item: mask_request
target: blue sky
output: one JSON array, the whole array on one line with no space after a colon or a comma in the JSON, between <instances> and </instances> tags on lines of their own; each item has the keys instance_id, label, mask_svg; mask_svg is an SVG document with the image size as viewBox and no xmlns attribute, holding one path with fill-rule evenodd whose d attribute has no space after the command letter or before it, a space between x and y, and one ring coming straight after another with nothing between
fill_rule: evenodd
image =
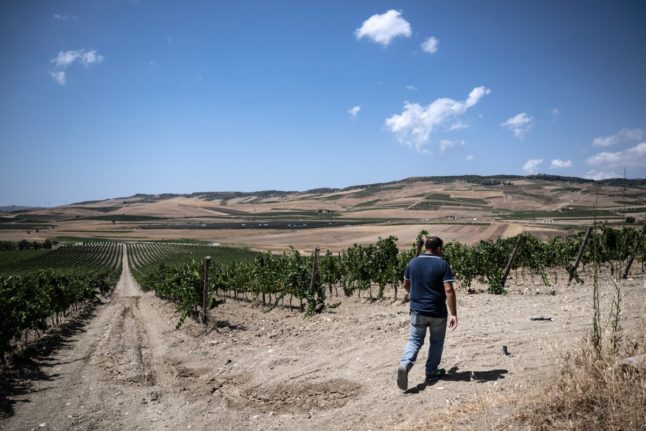
<instances>
[{"instance_id":1,"label":"blue sky","mask_svg":"<svg viewBox=\"0 0 646 431\"><path fill-rule=\"evenodd\" d=\"M254 2L86 0L60 1L6 0L0 6L0 204L54 205L142 193L280 189L303 190L319 187L337 187L432 175L549 173L598 179L611 176L646 177L646 3L639 1L396 1Z\"/></svg>"}]
</instances>

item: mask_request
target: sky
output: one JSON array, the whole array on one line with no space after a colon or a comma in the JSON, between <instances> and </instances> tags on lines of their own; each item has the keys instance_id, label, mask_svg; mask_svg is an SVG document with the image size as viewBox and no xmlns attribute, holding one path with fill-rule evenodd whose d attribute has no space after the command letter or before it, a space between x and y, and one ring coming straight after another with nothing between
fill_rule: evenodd
<instances>
[{"instance_id":1,"label":"sky","mask_svg":"<svg viewBox=\"0 0 646 431\"><path fill-rule=\"evenodd\" d=\"M202 191L302 190L391 181L413 176L523 174L542 173L598 179L615 177L646 178L646 3L642 1L360 1L294 1L30 0L4 0L0 8L0 204L50 206L143 193L188 193Z\"/></svg>"}]
</instances>

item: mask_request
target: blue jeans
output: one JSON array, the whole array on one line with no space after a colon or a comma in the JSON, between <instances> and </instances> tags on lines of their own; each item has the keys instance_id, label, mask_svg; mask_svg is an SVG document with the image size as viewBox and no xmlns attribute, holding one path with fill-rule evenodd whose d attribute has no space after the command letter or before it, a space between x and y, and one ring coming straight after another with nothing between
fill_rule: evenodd
<instances>
[{"instance_id":1,"label":"blue jeans","mask_svg":"<svg viewBox=\"0 0 646 431\"><path fill-rule=\"evenodd\" d=\"M426 317L411 311L410 318L410 334L400 364L409 370L414 365L419 351L423 345L426 334L426 329L429 328L430 332L430 341L428 357L426 364L426 375L429 376L436 370L437 370L441 360L446 330L447 318Z\"/></svg>"}]
</instances>

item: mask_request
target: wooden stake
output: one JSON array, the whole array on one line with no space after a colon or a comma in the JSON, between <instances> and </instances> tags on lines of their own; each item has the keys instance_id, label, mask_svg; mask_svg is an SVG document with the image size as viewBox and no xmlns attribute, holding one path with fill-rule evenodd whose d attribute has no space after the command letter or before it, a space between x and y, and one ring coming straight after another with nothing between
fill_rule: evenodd
<instances>
[{"instance_id":1,"label":"wooden stake","mask_svg":"<svg viewBox=\"0 0 646 431\"><path fill-rule=\"evenodd\" d=\"M318 268L320 249L319 247L315 248L315 249L313 261L312 272L311 284L310 288L313 298L316 292L316 278L318 275Z\"/></svg>"},{"instance_id":2,"label":"wooden stake","mask_svg":"<svg viewBox=\"0 0 646 431\"><path fill-rule=\"evenodd\" d=\"M202 323L205 324L207 323L208 309L208 288L209 272L209 268L211 261L211 257L207 256L204 260L203 283L203 291L202 314Z\"/></svg>"},{"instance_id":3,"label":"wooden stake","mask_svg":"<svg viewBox=\"0 0 646 431\"><path fill-rule=\"evenodd\" d=\"M622 278L625 279L627 278L634 259L638 251L642 241L643 237L646 232L646 224L644 224L640 233L638 239L632 252L629 256Z\"/></svg>"},{"instance_id":4,"label":"wooden stake","mask_svg":"<svg viewBox=\"0 0 646 431\"><path fill-rule=\"evenodd\" d=\"M519 236L511 255L505 268L501 281L501 285L504 287L505 284L508 276L518 252L522 242L524 238L523 236Z\"/></svg>"},{"instance_id":5,"label":"wooden stake","mask_svg":"<svg viewBox=\"0 0 646 431\"><path fill-rule=\"evenodd\" d=\"M592 226L589 226L586 231L581 243L574 266L570 274L568 284L569 286L576 273L577 269L590 236L592 230Z\"/></svg>"}]
</instances>

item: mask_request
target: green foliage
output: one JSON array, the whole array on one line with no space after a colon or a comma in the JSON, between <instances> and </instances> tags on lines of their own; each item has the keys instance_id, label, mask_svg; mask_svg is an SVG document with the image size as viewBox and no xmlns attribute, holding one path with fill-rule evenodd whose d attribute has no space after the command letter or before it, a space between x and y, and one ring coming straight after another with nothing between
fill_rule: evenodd
<instances>
[{"instance_id":1,"label":"green foliage","mask_svg":"<svg viewBox=\"0 0 646 431\"><path fill-rule=\"evenodd\" d=\"M380 238L373 244L355 244L346 250L337 254L328 251L320 257L318 275L312 290L312 257L304 255L292 248L282 254L241 252L247 259L227 260L224 256L216 257L217 247L184 246L170 243L128 244L132 268L144 288L153 290L179 304L184 317L202 303L202 256L205 249L214 258L209 277L209 294L255 300L273 308L286 299L297 299L301 309L308 315L331 307L324 302L340 286L346 296L366 294L373 300L383 299L386 287L391 286L395 291L395 298L408 262L419 253L415 244L422 243L430 234L422 230L410 248L399 251L396 237ZM504 295L503 272L516 244L522 241L511 270L524 269L541 276L544 284L549 285L547 269L566 268L570 273L582 238L582 232L564 237L556 237L544 242L527 233L514 237L486 241L470 246L455 242L444 244L443 255L449 262L456 277L468 289L475 280L488 284L488 293ZM582 259L584 263L596 258L616 270L634 248L639 235L637 230L629 228L615 229L602 225L593 230L589 245ZM643 262L644 239L638 250ZM193 247L194 253L187 253L187 247ZM373 287L378 287L377 295L373 296ZM199 259L187 262L186 258Z\"/></svg>"},{"instance_id":2,"label":"green foliage","mask_svg":"<svg viewBox=\"0 0 646 431\"><path fill-rule=\"evenodd\" d=\"M202 297L203 281L202 277L203 269L201 262L197 261L174 266L168 266L163 263L159 264L154 268L145 272L140 280L140 284L144 290L154 290L157 295L163 298L172 300L177 303L181 313L181 318L177 325L179 327L183 322L190 312L194 310L197 305L202 303Z\"/></svg>"},{"instance_id":3,"label":"green foliage","mask_svg":"<svg viewBox=\"0 0 646 431\"><path fill-rule=\"evenodd\" d=\"M121 260L123 245L113 242L83 242L78 244L62 246L55 250L38 250L4 251L0 252L0 274L6 274L27 273L35 270L48 269L69 269L88 270L115 269L121 265Z\"/></svg>"},{"instance_id":4,"label":"green foliage","mask_svg":"<svg viewBox=\"0 0 646 431\"><path fill-rule=\"evenodd\" d=\"M98 271L57 271L49 269L18 275L0 275L0 313L3 317L0 322L0 359L4 360L5 355L11 351L11 342L26 330L45 330L48 326L47 318L54 316L59 316L64 313L74 304L95 299L99 293L105 294L117 283L117 272L108 270Z\"/></svg>"},{"instance_id":5,"label":"green foliage","mask_svg":"<svg viewBox=\"0 0 646 431\"><path fill-rule=\"evenodd\" d=\"M0 322L0 362L13 349L12 341L20 336L26 330L45 330L49 325L46 319L55 317L57 321L72 305L95 299L98 294L105 294L116 285L121 269L122 244L113 243L84 243L72 246L65 246L52 251L40 250L0 251L0 314L3 318Z\"/></svg>"}]
</instances>

